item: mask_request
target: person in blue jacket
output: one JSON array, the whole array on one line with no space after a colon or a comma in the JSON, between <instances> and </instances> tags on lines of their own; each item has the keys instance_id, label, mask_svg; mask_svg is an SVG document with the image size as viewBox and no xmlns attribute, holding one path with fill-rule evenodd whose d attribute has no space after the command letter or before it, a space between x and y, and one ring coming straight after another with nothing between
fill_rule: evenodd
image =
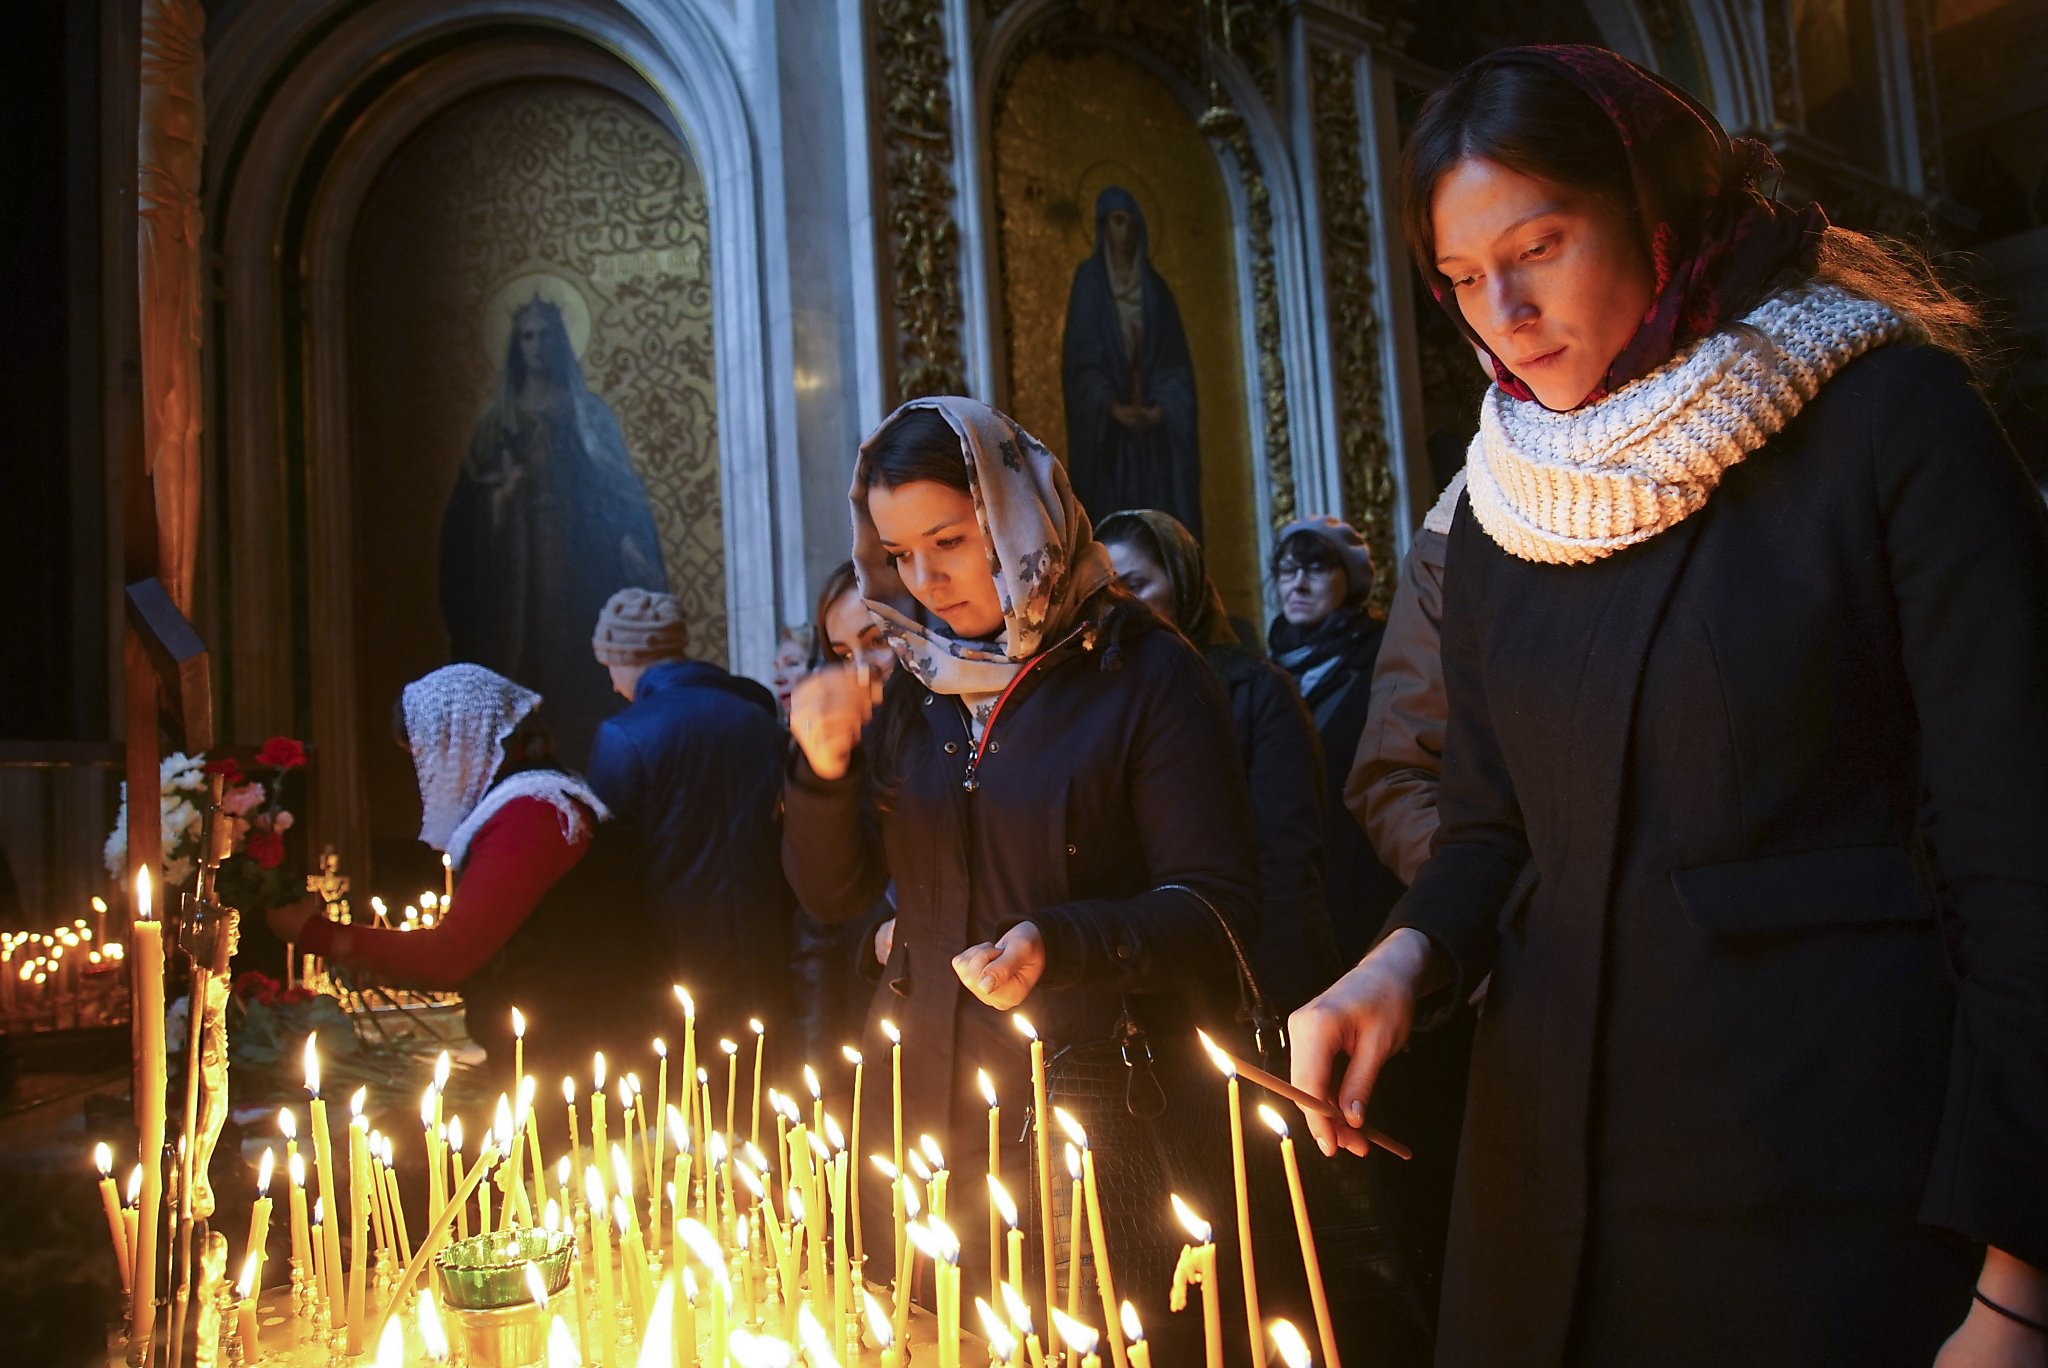
<instances>
[{"instance_id":1,"label":"person in blue jacket","mask_svg":"<svg viewBox=\"0 0 2048 1368\"><path fill-rule=\"evenodd\" d=\"M587 779L639 849L650 921L665 931L677 978L695 998L700 1024L737 1037L749 1016L776 1021L785 1006L794 900L781 870L779 805L785 740L775 699L759 682L734 676L711 661L687 659L688 626L674 596L628 587L608 600L596 624L592 650L629 706L600 725L591 746Z\"/></svg>"}]
</instances>

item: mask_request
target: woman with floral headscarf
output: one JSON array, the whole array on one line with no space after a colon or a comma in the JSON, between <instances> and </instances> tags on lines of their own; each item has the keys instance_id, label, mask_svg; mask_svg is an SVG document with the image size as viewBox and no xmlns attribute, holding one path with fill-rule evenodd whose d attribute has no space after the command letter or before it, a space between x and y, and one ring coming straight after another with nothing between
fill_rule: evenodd
<instances>
[{"instance_id":1,"label":"woman with floral headscarf","mask_svg":"<svg viewBox=\"0 0 2048 1368\"><path fill-rule=\"evenodd\" d=\"M986 1108L976 1071L986 1069L1006 1107L1020 1107L1031 1094L1026 1042L1004 1013L1020 1006L1056 1055L1064 1046L1108 1040L1127 1003L1161 1055L1184 1040L1210 989L1227 990L1233 965L1223 921L1245 938L1254 930L1256 877L1245 788L1221 689L1189 644L1113 583L1112 567L1053 455L1003 415L967 398L915 400L889 417L862 448L853 483L854 558L867 604L902 665L882 688L859 663L828 665L798 685L791 715L797 748L786 790L785 867L802 905L826 921L866 916L893 875L898 920L865 1038L869 1059L886 1058L885 1018L902 1032L907 1132L948 1138L947 1162L960 1174L982 1171ZM997 1164L1018 1196L1029 1193L1026 1147L1009 1145ZM888 1134L887 1089L869 1091L883 1107L867 1134ZM1133 1287L1141 1308L1166 1288ZM963 1261L978 1268L974 1238Z\"/></svg>"},{"instance_id":2,"label":"woman with floral headscarf","mask_svg":"<svg viewBox=\"0 0 2048 1368\"><path fill-rule=\"evenodd\" d=\"M642 916L638 885L601 837L612 815L582 780L558 767L537 718L540 696L479 665L456 663L406 685L394 720L400 739L413 756L423 807L420 841L450 857L457 874L453 899L432 926L407 931L327 921L305 902L271 912L271 927L284 939L366 980L464 993L468 1032L494 1055L511 1055L510 1010L516 1006L536 1026L525 1047L528 1065L545 1073L587 1067L592 1049L624 1047L649 1038L661 1018L667 984L648 948L656 934Z\"/></svg>"},{"instance_id":3,"label":"woman with floral headscarf","mask_svg":"<svg viewBox=\"0 0 2048 1368\"><path fill-rule=\"evenodd\" d=\"M1376 1072L1424 1007L1461 1004L1492 974L1477 1032L1442 1308L1438 1364L2039 1365L2048 1350L2048 626L2048 526L1966 367L1968 312L1911 262L1760 193L1766 150L1728 137L1701 105L1607 51L1570 47L1504 50L1461 71L1420 114L1402 165L1408 236L1419 269L1495 369L1449 542L1440 656L1449 706L1435 846L1377 948L1293 1023L1295 1078L1360 1119ZM1535 892L1504 918L1510 886L1532 864ZM1324 1148L1358 1139L1311 1118Z\"/></svg>"}]
</instances>

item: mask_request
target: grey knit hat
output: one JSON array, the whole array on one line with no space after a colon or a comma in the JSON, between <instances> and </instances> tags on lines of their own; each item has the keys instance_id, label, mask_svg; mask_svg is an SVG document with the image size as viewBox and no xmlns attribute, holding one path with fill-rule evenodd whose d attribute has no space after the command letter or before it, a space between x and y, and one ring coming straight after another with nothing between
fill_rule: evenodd
<instances>
[{"instance_id":1,"label":"grey knit hat","mask_svg":"<svg viewBox=\"0 0 2048 1368\"><path fill-rule=\"evenodd\" d=\"M1346 573L1348 586L1347 601L1354 601L1365 597L1373 582L1374 566L1370 550L1363 538L1350 524L1334 516L1325 515L1320 517L1297 519L1284 527L1275 541L1275 548L1282 547L1299 532L1309 534L1325 545L1333 554Z\"/></svg>"},{"instance_id":2,"label":"grey knit hat","mask_svg":"<svg viewBox=\"0 0 2048 1368\"><path fill-rule=\"evenodd\" d=\"M615 593L602 608L592 643L597 662L609 666L646 666L683 657L688 644L687 624L679 604L673 595L628 587Z\"/></svg>"}]
</instances>

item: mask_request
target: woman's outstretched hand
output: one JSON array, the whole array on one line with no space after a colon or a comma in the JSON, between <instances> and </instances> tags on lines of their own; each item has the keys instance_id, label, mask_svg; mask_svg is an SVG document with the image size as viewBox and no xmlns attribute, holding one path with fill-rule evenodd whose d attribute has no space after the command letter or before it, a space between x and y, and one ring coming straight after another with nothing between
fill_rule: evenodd
<instances>
[{"instance_id":1,"label":"woman's outstretched hand","mask_svg":"<svg viewBox=\"0 0 2048 1368\"><path fill-rule=\"evenodd\" d=\"M835 780L845 775L862 730L880 700L881 679L865 664L826 665L798 682L791 695L791 730L813 772L821 779Z\"/></svg>"},{"instance_id":2,"label":"woman's outstretched hand","mask_svg":"<svg viewBox=\"0 0 2048 1368\"><path fill-rule=\"evenodd\" d=\"M1044 973L1047 956L1043 936L1032 922L1022 922L1011 928L995 942L978 944L953 957L952 965L962 984L981 1002L999 1010L1009 1010L1023 1003Z\"/></svg>"},{"instance_id":3,"label":"woman's outstretched hand","mask_svg":"<svg viewBox=\"0 0 2048 1368\"><path fill-rule=\"evenodd\" d=\"M1339 1147L1363 1158L1369 1145L1362 1131L1369 1097L1383 1063L1405 1045L1412 1026L1416 998L1430 966L1433 949L1426 935L1409 927L1395 931L1334 985L1292 1014L1289 1023L1292 1083L1317 1097L1334 1098L1349 1124L1341 1124L1304 1109L1304 1120L1324 1155L1333 1155ZM1337 1073L1340 1060L1344 1061L1341 1077Z\"/></svg>"}]
</instances>

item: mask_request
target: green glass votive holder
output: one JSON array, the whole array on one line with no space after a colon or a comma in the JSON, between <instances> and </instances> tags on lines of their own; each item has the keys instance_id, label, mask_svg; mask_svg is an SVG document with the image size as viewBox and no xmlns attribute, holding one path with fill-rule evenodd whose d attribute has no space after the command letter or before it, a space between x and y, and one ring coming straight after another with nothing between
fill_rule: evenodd
<instances>
[{"instance_id":1,"label":"green glass votive holder","mask_svg":"<svg viewBox=\"0 0 2048 1368\"><path fill-rule=\"evenodd\" d=\"M455 1243L435 1258L442 1302L457 1326L467 1362L478 1368L528 1368L544 1361L547 1323L529 1285L526 1270L533 1265L550 1300L566 1289L571 1275L572 1238L567 1233L515 1227L505 1232L483 1234Z\"/></svg>"}]
</instances>

